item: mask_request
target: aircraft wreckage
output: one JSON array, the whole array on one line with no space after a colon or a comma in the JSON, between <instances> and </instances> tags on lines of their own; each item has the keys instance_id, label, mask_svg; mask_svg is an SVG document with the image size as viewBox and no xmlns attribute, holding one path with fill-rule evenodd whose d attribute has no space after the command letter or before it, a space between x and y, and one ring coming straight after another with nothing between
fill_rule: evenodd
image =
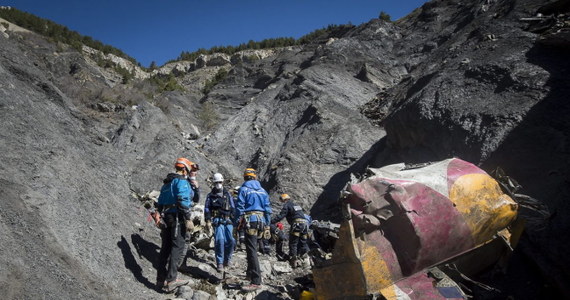
<instances>
[{"instance_id":1,"label":"aircraft wreckage","mask_svg":"<svg viewBox=\"0 0 570 300\"><path fill-rule=\"evenodd\" d=\"M465 298L463 291L443 270L452 269L465 278L476 274L488 267L505 261L519 238L524 224L517 216L519 205L503 191L495 179L473 164L454 158L423 166L410 167L403 164L392 165L377 169L370 169L371 176L362 180L353 179L344 190L342 198L344 219L331 258L313 269L316 299L357 299L361 298L410 299L436 299Z\"/></svg>"}]
</instances>

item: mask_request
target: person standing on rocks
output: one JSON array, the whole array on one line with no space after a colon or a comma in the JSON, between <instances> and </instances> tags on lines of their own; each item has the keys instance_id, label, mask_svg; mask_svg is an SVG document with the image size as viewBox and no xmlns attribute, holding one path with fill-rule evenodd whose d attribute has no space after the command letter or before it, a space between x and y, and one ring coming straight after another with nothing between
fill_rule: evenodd
<instances>
[{"instance_id":1,"label":"person standing on rocks","mask_svg":"<svg viewBox=\"0 0 570 300\"><path fill-rule=\"evenodd\" d=\"M187 177L191 172L195 172L199 169L197 165L185 158L178 158L175 163L175 173L169 173L163 183L157 205L157 212L159 213L155 218L156 223L161 229L161 238L162 240L157 271L157 287L162 289L167 292L173 292L177 287L187 284L188 280L183 280L177 279L178 272L177 268L182 257L185 243L186 233L193 228L191 217L192 200L194 196L192 187Z\"/></svg>"},{"instance_id":2,"label":"person standing on rocks","mask_svg":"<svg viewBox=\"0 0 570 300\"><path fill-rule=\"evenodd\" d=\"M213 181L214 185L211 191L206 198L204 214L206 223L206 230L211 233L213 224L216 262L218 272L223 272L225 267L228 267L234 250L235 242L233 235L233 223L235 214L234 212L235 208L234 201L230 193L223 186L224 177L219 173L213 174Z\"/></svg>"},{"instance_id":3,"label":"person standing on rocks","mask_svg":"<svg viewBox=\"0 0 570 300\"><path fill-rule=\"evenodd\" d=\"M284 204L281 210L271 221L272 225L280 221L284 218L286 218L290 226L289 237L289 251L290 263L293 268L297 267L298 253L298 249L307 249L308 224L303 208L293 202L288 194L282 194L280 197L280 201Z\"/></svg>"},{"instance_id":4,"label":"person standing on rocks","mask_svg":"<svg viewBox=\"0 0 570 300\"><path fill-rule=\"evenodd\" d=\"M245 228L245 239L247 262L247 268L246 275L251 281L250 285L241 288L245 291L251 291L259 288L261 284L261 273L257 254L258 238L264 233L266 225L268 227L270 223L272 210L270 205L269 196L258 181L255 169L247 168L244 172L244 182L239 191L236 207L238 215L240 219L239 224Z\"/></svg>"}]
</instances>

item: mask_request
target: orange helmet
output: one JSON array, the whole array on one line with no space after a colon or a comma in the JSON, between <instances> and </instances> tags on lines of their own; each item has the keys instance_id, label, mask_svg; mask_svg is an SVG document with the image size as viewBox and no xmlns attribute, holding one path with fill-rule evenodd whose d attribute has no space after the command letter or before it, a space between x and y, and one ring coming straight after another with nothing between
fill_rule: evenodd
<instances>
[{"instance_id":1,"label":"orange helmet","mask_svg":"<svg viewBox=\"0 0 570 300\"><path fill-rule=\"evenodd\" d=\"M280 200L282 201L285 201L290 199L290 196L289 195L284 193L285 194L281 194L280 196Z\"/></svg>"},{"instance_id":2,"label":"orange helmet","mask_svg":"<svg viewBox=\"0 0 570 300\"><path fill-rule=\"evenodd\" d=\"M197 165L187 159L182 157L183 158L179 158L176 160L175 167L176 169L180 169L185 168L187 171L188 172L197 170Z\"/></svg>"},{"instance_id":3,"label":"orange helmet","mask_svg":"<svg viewBox=\"0 0 570 300\"><path fill-rule=\"evenodd\" d=\"M254 179L256 178L256 170L252 168L246 168L244 172L244 177L250 177Z\"/></svg>"}]
</instances>

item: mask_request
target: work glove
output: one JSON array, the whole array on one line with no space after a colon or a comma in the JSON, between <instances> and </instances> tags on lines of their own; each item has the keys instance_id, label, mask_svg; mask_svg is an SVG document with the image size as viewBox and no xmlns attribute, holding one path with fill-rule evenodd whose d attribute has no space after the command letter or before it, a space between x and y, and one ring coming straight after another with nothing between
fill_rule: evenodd
<instances>
[{"instance_id":1,"label":"work glove","mask_svg":"<svg viewBox=\"0 0 570 300\"><path fill-rule=\"evenodd\" d=\"M186 220L185 223L186 231L191 232L195 231L194 230L194 224L192 220Z\"/></svg>"},{"instance_id":2,"label":"work glove","mask_svg":"<svg viewBox=\"0 0 570 300\"><path fill-rule=\"evenodd\" d=\"M264 227L263 238L268 240L269 239L271 238L270 226L266 226Z\"/></svg>"}]
</instances>

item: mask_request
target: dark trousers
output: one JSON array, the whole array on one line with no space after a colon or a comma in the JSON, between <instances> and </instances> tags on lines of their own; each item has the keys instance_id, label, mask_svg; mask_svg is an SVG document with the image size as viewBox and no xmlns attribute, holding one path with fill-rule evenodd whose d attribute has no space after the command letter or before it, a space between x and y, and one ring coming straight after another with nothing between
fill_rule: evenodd
<instances>
[{"instance_id":1,"label":"dark trousers","mask_svg":"<svg viewBox=\"0 0 570 300\"><path fill-rule=\"evenodd\" d=\"M292 234L289 237L289 253L290 257L296 257L298 254L301 255L307 252L308 252L307 241L307 239L303 237Z\"/></svg>"},{"instance_id":2,"label":"dark trousers","mask_svg":"<svg viewBox=\"0 0 570 300\"><path fill-rule=\"evenodd\" d=\"M257 230L252 230L253 232L246 230L245 235L245 241L247 261L247 269L246 273L251 279L251 283L259 285L261 284L261 273L259 264L257 251L258 243L258 239ZM257 222L250 222L250 228L257 228Z\"/></svg>"},{"instance_id":3,"label":"dark trousers","mask_svg":"<svg viewBox=\"0 0 570 300\"><path fill-rule=\"evenodd\" d=\"M159 255L159 259L157 273L157 283L161 283L166 280L168 282L176 280L178 272L177 269L183 254L184 250L186 233L185 226L178 221L175 214L168 214L164 217L168 228L163 229L161 232L162 243Z\"/></svg>"},{"instance_id":4,"label":"dark trousers","mask_svg":"<svg viewBox=\"0 0 570 300\"><path fill-rule=\"evenodd\" d=\"M283 249L284 243L284 239L281 239L281 238L276 241L276 255L279 260L282 260L286 259L284 250Z\"/></svg>"},{"instance_id":5,"label":"dark trousers","mask_svg":"<svg viewBox=\"0 0 570 300\"><path fill-rule=\"evenodd\" d=\"M307 239L308 231L308 227L307 223L294 223L292 226L289 237L289 253L291 258L295 258L298 254L301 255L308 252Z\"/></svg>"},{"instance_id":6,"label":"dark trousers","mask_svg":"<svg viewBox=\"0 0 570 300\"><path fill-rule=\"evenodd\" d=\"M310 249L309 244L309 239L307 238L301 237L299 240L298 246L298 250L297 254L298 256L302 256L307 253L308 253Z\"/></svg>"}]
</instances>

